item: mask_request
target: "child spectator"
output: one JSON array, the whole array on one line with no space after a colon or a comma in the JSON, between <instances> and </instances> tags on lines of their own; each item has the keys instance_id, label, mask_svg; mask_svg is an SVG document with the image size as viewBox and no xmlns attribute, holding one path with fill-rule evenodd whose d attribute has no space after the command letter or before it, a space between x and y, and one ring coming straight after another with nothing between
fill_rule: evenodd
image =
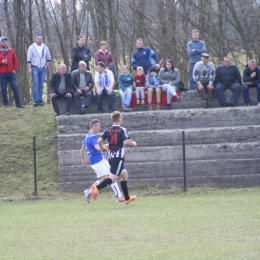
<instances>
[{"instance_id":1,"label":"child spectator","mask_svg":"<svg viewBox=\"0 0 260 260\"><path fill-rule=\"evenodd\" d=\"M153 110L152 99L153 92L156 92L157 107L157 111L161 109L161 104L160 106L161 100L161 87L159 77L157 73L157 71L155 67L151 67L149 72L150 73L146 75L146 83L148 90L148 110Z\"/></svg>"},{"instance_id":2,"label":"child spectator","mask_svg":"<svg viewBox=\"0 0 260 260\"><path fill-rule=\"evenodd\" d=\"M137 72L135 76L134 77L134 81L136 85L136 103L139 104L145 104L144 97L145 99L145 89L146 77L144 73L143 67L139 66L137 68ZM140 103L140 99L141 97L141 101Z\"/></svg>"}]
</instances>

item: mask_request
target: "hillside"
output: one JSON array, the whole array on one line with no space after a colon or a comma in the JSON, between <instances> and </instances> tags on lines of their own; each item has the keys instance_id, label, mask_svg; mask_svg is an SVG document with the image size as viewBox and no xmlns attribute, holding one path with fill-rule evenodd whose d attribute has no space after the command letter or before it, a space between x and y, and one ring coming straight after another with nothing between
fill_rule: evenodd
<instances>
[{"instance_id":1,"label":"hillside","mask_svg":"<svg viewBox=\"0 0 260 260\"><path fill-rule=\"evenodd\" d=\"M57 147L56 122L51 104L43 107L36 107L28 106L24 109L18 109L15 107L5 108L0 106L0 118L1 116L0 133L1 138L0 147L0 172L1 176L0 187L0 198L16 198L21 199L30 196L34 190L33 175L34 171L33 162L33 136L36 136L37 154L37 161L38 191L43 195L50 196L57 188Z\"/></svg>"}]
</instances>

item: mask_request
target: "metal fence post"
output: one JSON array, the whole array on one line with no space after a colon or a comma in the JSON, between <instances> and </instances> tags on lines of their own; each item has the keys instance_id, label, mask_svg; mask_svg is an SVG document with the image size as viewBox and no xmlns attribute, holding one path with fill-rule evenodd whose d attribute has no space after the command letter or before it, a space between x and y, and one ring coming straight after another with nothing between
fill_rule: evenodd
<instances>
[{"instance_id":1,"label":"metal fence post","mask_svg":"<svg viewBox=\"0 0 260 260\"><path fill-rule=\"evenodd\" d=\"M33 146L34 162L34 193L32 194L37 195L37 178L36 163L36 138L37 137L33 136Z\"/></svg>"},{"instance_id":2,"label":"metal fence post","mask_svg":"<svg viewBox=\"0 0 260 260\"><path fill-rule=\"evenodd\" d=\"M183 177L184 183L184 190L182 191L186 192L186 162L185 147L185 131L182 131L182 138L183 154L183 175L184 179Z\"/></svg>"}]
</instances>

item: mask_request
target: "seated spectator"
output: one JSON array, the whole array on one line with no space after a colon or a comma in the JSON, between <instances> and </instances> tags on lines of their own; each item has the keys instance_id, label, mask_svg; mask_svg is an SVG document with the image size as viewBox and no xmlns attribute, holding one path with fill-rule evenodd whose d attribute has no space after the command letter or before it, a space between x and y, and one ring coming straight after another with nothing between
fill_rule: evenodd
<instances>
[{"instance_id":1,"label":"seated spectator","mask_svg":"<svg viewBox=\"0 0 260 260\"><path fill-rule=\"evenodd\" d=\"M93 80L92 73L91 72L87 70L87 65L84 61L80 61L79 64L79 69L73 71L71 75L73 87L74 89L73 95L79 115L81 115L85 113L85 108L88 108L90 104L92 96L92 90L94 86L94 82ZM83 104L81 104L80 96L83 96L84 98Z\"/></svg>"},{"instance_id":2,"label":"seated spectator","mask_svg":"<svg viewBox=\"0 0 260 260\"><path fill-rule=\"evenodd\" d=\"M223 65L219 65L216 69L215 74L215 89L218 96L220 100L222 107L235 106L237 105L237 101L239 96L242 84L241 77L240 73L236 65L230 64L232 60L228 57L224 57L223 60ZM229 104L226 100L224 93L225 89L231 89L233 93L232 97Z\"/></svg>"},{"instance_id":3,"label":"seated spectator","mask_svg":"<svg viewBox=\"0 0 260 260\"><path fill-rule=\"evenodd\" d=\"M60 64L59 67L59 71L53 74L49 85L51 93L51 99L55 113L55 117L60 115L59 108L57 103L57 99L63 98L66 99L66 115L69 116L70 114L70 110L72 102L72 96L71 91L72 93L72 87L71 74L66 72L66 65L64 64Z\"/></svg>"},{"instance_id":4,"label":"seated spectator","mask_svg":"<svg viewBox=\"0 0 260 260\"><path fill-rule=\"evenodd\" d=\"M133 76L129 73L126 65L122 65L121 68L121 72L118 77L119 88L119 92L121 99L123 111L130 112L132 109L130 107L133 91Z\"/></svg>"},{"instance_id":5,"label":"seated spectator","mask_svg":"<svg viewBox=\"0 0 260 260\"><path fill-rule=\"evenodd\" d=\"M138 66L136 70L137 73L136 74L134 77L134 81L136 88L136 103L139 104L145 104L145 90L146 76L142 67L140 66Z\"/></svg>"},{"instance_id":6,"label":"seated spectator","mask_svg":"<svg viewBox=\"0 0 260 260\"><path fill-rule=\"evenodd\" d=\"M148 91L148 110L153 110L152 99L153 92L156 92L157 106L157 110L160 110L161 108L161 104L160 106L161 100L161 89L160 80L155 67L151 67L149 72L150 73L146 75L146 84Z\"/></svg>"},{"instance_id":7,"label":"seated spectator","mask_svg":"<svg viewBox=\"0 0 260 260\"><path fill-rule=\"evenodd\" d=\"M257 87L258 93L258 101L256 105L259 106L260 106L260 69L257 65L255 60L250 60L246 66L245 67L243 75L243 91L245 103L245 106L250 106L250 102L249 93L248 91L249 87Z\"/></svg>"},{"instance_id":8,"label":"seated spectator","mask_svg":"<svg viewBox=\"0 0 260 260\"><path fill-rule=\"evenodd\" d=\"M113 73L109 70L105 68L105 64L102 62L98 62L97 67L97 71L95 74L95 83L96 91L98 106L98 112L101 113L103 112L103 108L102 101L103 96L108 96L108 108L109 112L113 112L114 111L113 106L115 95L113 90L114 82L114 78Z\"/></svg>"},{"instance_id":9,"label":"seated spectator","mask_svg":"<svg viewBox=\"0 0 260 260\"><path fill-rule=\"evenodd\" d=\"M100 47L100 48L95 55L95 62L96 66L99 62L103 62L105 64L105 68L111 70L113 73L114 78L116 78L117 75L116 68L114 61L114 59L111 53L107 49L108 45L106 41L101 41L99 45Z\"/></svg>"},{"instance_id":10,"label":"seated spectator","mask_svg":"<svg viewBox=\"0 0 260 260\"><path fill-rule=\"evenodd\" d=\"M180 80L180 76L179 71L176 67L175 69L172 61L168 59L165 62L164 68L161 68L159 73L160 83L162 86L161 88L163 92L167 92L167 109L170 110L171 108L171 104L172 96L176 97L178 101L181 98L179 97L176 92L177 86Z\"/></svg>"},{"instance_id":11,"label":"seated spectator","mask_svg":"<svg viewBox=\"0 0 260 260\"><path fill-rule=\"evenodd\" d=\"M196 88L204 102L204 107L206 108L212 105L212 100L214 87L213 84L215 77L215 69L213 63L209 62L209 55L206 53L202 53L201 56L201 61L197 62L194 67L193 72L193 78L196 85Z\"/></svg>"}]
</instances>

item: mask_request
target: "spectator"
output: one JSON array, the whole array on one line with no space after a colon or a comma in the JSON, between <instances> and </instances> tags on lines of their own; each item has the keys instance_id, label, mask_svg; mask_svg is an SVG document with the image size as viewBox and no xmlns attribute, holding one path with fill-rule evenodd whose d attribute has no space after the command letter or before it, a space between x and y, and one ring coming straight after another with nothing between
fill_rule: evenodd
<instances>
[{"instance_id":1,"label":"spectator","mask_svg":"<svg viewBox=\"0 0 260 260\"><path fill-rule=\"evenodd\" d=\"M57 103L57 99L63 98L66 99L66 115L69 116L70 114L70 110L72 102L72 93L71 95L72 87L71 74L67 73L66 66L65 64L60 64L59 67L59 71L53 74L51 79L50 82L51 100L53 105L53 108L55 112L55 116L59 116L60 115L59 108Z\"/></svg>"},{"instance_id":2,"label":"spectator","mask_svg":"<svg viewBox=\"0 0 260 260\"><path fill-rule=\"evenodd\" d=\"M43 39L42 34L37 34L35 41L35 43L30 46L28 50L27 56L28 66L28 73L32 75L32 79L33 85L32 89L33 95L34 106L44 106L43 99L42 100L43 92L43 86L47 70L50 64L51 58L51 56L48 47L44 44L43 43Z\"/></svg>"},{"instance_id":3,"label":"spectator","mask_svg":"<svg viewBox=\"0 0 260 260\"><path fill-rule=\"evenodd\" d=\"M193 77L193 71L195 64L201 60L201 54L206 52L206 46L204 41L200 40L199 39L199 31L195 29L196 30L192 30L192 40L187 43L187 52L189 57L190 69L189 67L190 79L190 90L195 90L195 85Z\"/></svg>"},{"instance_id":4,"label":"spectator","mask_svg":"<svg viewBox=\"0 0 260 260\"><path fill-rule=\"evenodd\" d=\"M140 66L138 66L136 70L136 75L134 77L134 81L136 88L136 103L139 104L145 104L145 90L146 76L145 76L143 68Z\"/></svg>"},{"instance_id":5,"label":"spectator","mask_svg":"<svg viewBox=\"0 0 260 260\"><path fill-rule=\"evenodd\" d=\"M109 70L105 68L105 64L102 62L98 62L97 67L97 71L95 74L95 83L96 91L98 106L98 112L101 113L103 112L102 100L103 96L108 96L108 108L109 112L113 112L113 105L115 97L114 91L113 90L114 82L114 78L113 73Z\"/></svg>"},{"instance_id":6,"label":"spectator","mask_svg":"<svg viewBox=\"0 0 260 260\"><path fill-rule=\"evenodd\" d=\"M92 73L91 72L87 70L87 65L85 61L80 61L78 65L79 69L73 71L71 75L73 88L74 90L73 95L79 115L81 115L85 113L85 108L88 108L90 104L92 96L92 90L94 86L94 82L93 80ZM80 96L83 96L84 98L83 104L81 104Z\"/></svg>"},{"instance_id":7,"label":"spectator","mask_svg":"<svg viewBox=\"0 0 260 260\"><path fill-rule=\"evenodd\" d=\"M229 105L228 104L225 97L224 92L227 89L231 89L233 93L232 97L230 101L230 106L235 106L237 105L237 101L239 96L242 84L241 77L240 73L236 65L231 65L231 59L228 57L224 57L223 60L223 65L221 65L216 68L215 75L215 89L218 96L222 105L222 107L226 107Z\"/></svg>"},{"instance_id":8,"label":"spectator","mask_svg":"<svg viewBox=\"0 0 260 260\"><path fill-rule=\"evenodd\" d=\"M77 37L76 46L72 48L72 60L71 71L77 70L78 69L78 65L80 61L84 61L87 65L87 70L90 70L89 65L90 60L91 62L91 55L90 51L85 45L85 38L81 35L80 35Z\"/></svg>"},{"instance_id":9,"label":"spectator","mask_svg":"<svg viewBox=\"0 0 260 260\"><path fill-rule=\"evenodd\" d=\"M212 99L214 87L213 84L215 77L215 69L213 63L209 62L209 55L206 53L202 53L201 56L201 61L197 62L194 67L193 73L193 77L194 81L196 84L196 88L204 102L204 107L206 108L212 105Z\"/></svg>"},{"instance_id":10,"label":"spectator","mask_svg":"<svg viewBox=\"0 0 260 260\"><path fill-rule=\"evenodd\" d=\"M105 68L110 70L113 72L114 80L117 76L116 68L115 64L114 59L111 53L107 49L108 45L106 41L101 41L99 45L100 47L100 48L95 55L95 60L96 66L99 62L103 62L105 66Z\"/></svg>"},{"instance_id":11,"label":"spectator","mask_svg":"<svg viewBox=\"0 0 260 260\"><path fill-rule=\"evenodd\" d=\"M130 107L133 91L133 76L129 73L126 65L122 65L121 68L121 72L118 77L119 87L119 91L121 99L123 111L130 112L132 109Z\"/></svg>"},{"instance_id":12,"label":"spectator","mask_svg":"<svg viewBox=\"0 0 260 260\"><path fill-rule=\"evenodd\" d=\"M249 93L248 91L249 87L257 87L258 93L258 101L256 105L259 106L260 106L260 69L257 65L255 60L250 60L246 66L245 67L243 75L243 89L245 104L245 106L250 106L250 102Z\"/></svg>"},{"instance_id":13,"label":"spectator","mask_svg":"<svg viewBox=\"0 0 260 260\"><path fill-rule=\"evenodd\" d=\"M176 94L177 84L178 84L180 80L180 76L179 71L176 67L175 69L172 61L168 59L169 60L166 60L164 68L161 68L159 73L160 83L162 86L161 88L163 92L167 92L167 109L170 110L171 108L171 104L172 96L176 97L178 101L181 98Z\"/></svg>"},{"instance_id":14,"label":"spectator","mask_svg":"<svg viewBox=\"0 0 260 260\"><path fill-rule=\"evenodd\" d=\"M155 66L158 70L160 67L159 63L159 59L157 55L152 49L147 47L143 47L143 40L140 38L139 37L136 41L136 46L137 50L133 53L132 62L132 66L134 70L136 70L138 66L142 66L146 75L149 73L149 70L153 65L154 67L153 60L156 62Z\"/></svg>"},{"instance_id":15,"label":"spectator","mask_svg":"<svg viewBox=\"0 0 260 260\"><path fill-rule=\"evenodd\" d=\"M157 111L161 109L161 104L160 106L161 100L161 89L160 80L155 67L151 67L148 75L146 75L146 85L148 89L148 110L153 110L152 99L153 92L156 92L157 107Z\"/></svg>"},{"instance_id":16,"label":"spectator","mask_svg":"<svg viewBox=\"0 0 260 260\"><path fill-rule=\"evenodd\" d=\"M18 69L18 60L14 50L12 48L8 48L7 45L7 37L3 36L1 37L0 38L0 76L1 90L3 101L3 103L5 108L9 108L9 103L7 93L7 83L9 82L10 85L12 89L14 98L16 105L17 108L23 108L25 107L21 104L18 86L16 78L16 72Z\"/></svg>"}]
</instances>

